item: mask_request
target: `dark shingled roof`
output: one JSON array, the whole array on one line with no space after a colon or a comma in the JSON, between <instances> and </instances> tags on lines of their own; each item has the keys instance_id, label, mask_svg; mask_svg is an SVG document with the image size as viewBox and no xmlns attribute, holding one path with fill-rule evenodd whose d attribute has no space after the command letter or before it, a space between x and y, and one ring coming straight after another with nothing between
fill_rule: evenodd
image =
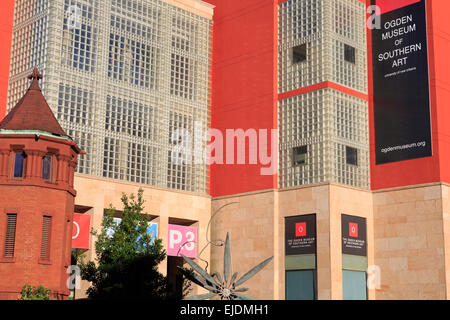
<instances>
[{"instance_id":1,"label":"dark shingled roof","mask_svg":"<svg viewBox=\"0 0 450 320\"><path fill-rule=\"evenodd\" d=\"M43 76L38 73L37 67L35 68L32 75L28 77L32 82L27 92L22 98L0 123L0 129L13 130L39 130L48 132L57 135L67 136L67 135L60 125L46 101L41 91L38 81Z\"/></svg>"}]
</instances>

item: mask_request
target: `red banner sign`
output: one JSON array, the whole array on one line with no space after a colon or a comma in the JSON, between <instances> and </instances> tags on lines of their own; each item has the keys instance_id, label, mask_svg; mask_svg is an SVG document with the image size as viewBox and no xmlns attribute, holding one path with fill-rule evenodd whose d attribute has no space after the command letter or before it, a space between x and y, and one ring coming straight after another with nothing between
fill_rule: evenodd
<instances>
[{"instance_id":1,"label":"red banner sign","mask_svg":"<svg viewBox=\"0 0 450 320\"><path fill-rule=\"evenodd\" d=\"M89 249L90 229L91 216L87 214L79 214L75 213L74 215L72 235L72 248L83 249Z\"/></svg>"}]
</instances>

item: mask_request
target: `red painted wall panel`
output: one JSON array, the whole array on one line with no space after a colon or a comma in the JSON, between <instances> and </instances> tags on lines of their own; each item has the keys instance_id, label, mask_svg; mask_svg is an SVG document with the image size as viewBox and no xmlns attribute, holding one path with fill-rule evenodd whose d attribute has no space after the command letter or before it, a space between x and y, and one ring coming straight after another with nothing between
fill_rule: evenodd
<instances>
[{"instance_id":1,"label":"red painted wall panel","mask_svg":"<svg viewBox=\"0 0 450 320\"><path fill-rule=\"evenodd\" d=\"M0 13L0 121L5 116L6 112L6 106L8 86L10 61L11 44L13 21L14 4L14 0L2 0L1 8Z\"/></svg>"},{"instance_id":2,"label":"red painted wall panel","mask_svg":"<svg viewBox=\"0 0 450 320\"><path fill-rule=\"evenodd\" d=\"M214 27L212 86L212 113L211 128L220 129L224 135L226 129L268 129L277 128L277 0L206 0L215 6ZM221 196L259 190L275 188L277 184L276 174L272 176L262 176L260 170L263 165L240 165L212 164L211 169L211 179L210 192L212 196ZM224 156L226 151L224 143ZM246 150L248 156L248 143Z\"/></svg>"},{"instance_id":3,"label":"red painted wall panel","mask_svg":"<svg viewBox=\"0 0 450 320\"><path fill-rule=\"evenodd\" d=\"M392 11L397 9L420 1L421 0L377 0L377 4L380 8L382 14L387 12Z\"/></svg>"},{"instance_id":4,"label":"red painted wall panel","mask_svg":"<svg viewBox=\"0 0 450 320\"><path fill-rule=\"evenodd\" d=\"M439 146L440 176L440 181L446 182L450 182L450 113L449 109L450 103L450 62L447 55L450 51L450 21L447 16L450 11L450 1L433 0L428 2L427 8L428 12L428 31L429 43L431 48L430 53L430 84L432 95L432 105L435 109L436 125L435 129Z\"/></svg>"},{"instance_id":5,"label":"red painted wall panel","mask_svg":"<svg viewBox=\"0 0 450 320\"><path fill-rule=\"evenodd\" d=\"M380 165L375 165L375 144L373 111L373 84L371 34L368 30L369 92L369 111L371 163L371 186L373 190L442 181L450 183L450 167L448 163L450 158L450 128L448 124L450 120L450 113L447 109L450 101L450 82L448 78L450 67L447 56L450 48L450 35L447 30L450 26L450 21L445 15L450 9L450 1L427 0L427 26L429 58L430 90L431 113L433 144L433 156L431 157ZM366 2L370 5L370 0Z\"/></svg>"}]
</instances>

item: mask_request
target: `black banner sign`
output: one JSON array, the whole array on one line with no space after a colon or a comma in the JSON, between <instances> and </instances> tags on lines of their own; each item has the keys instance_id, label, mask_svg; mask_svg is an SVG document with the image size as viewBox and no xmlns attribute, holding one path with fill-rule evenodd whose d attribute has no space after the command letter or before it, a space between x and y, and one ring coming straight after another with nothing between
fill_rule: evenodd
<instances>
[{"instance_id":1,"label":"black banner sign","mask_svg":"<svg viewBox=\"0 0 450 320\"><path fill-rule=\"evenodd\" d=\"M374 105L376 164L382 164L432 156L430 105L427 41L427 33L425 0L387 12L381 15L381 29L372 29Z\"/></svg>"},{"instance_id":2,"label":"black banner sign","mask_svg":"<svg viewBox=\"0 0 450 320\"><path fill-rule=\"evenodd\" d=\"M343 214L341 218L342 230L342 253L345 254L361 256L367 256L367 241L366 220L365 218L353 216L345 215Z\"/></svg>"},{"instance_id":3,"label":"black banner sign","mask_svg":"<svg viewBox=\"0 0 450 320\"><path fill-rule=\"evenodd\" d=\"M316 254L316 217L315 213L310 215L307 215L291 217L287 217L285 220L285 247L286 255Z\"/></svg>"}]
</instances>

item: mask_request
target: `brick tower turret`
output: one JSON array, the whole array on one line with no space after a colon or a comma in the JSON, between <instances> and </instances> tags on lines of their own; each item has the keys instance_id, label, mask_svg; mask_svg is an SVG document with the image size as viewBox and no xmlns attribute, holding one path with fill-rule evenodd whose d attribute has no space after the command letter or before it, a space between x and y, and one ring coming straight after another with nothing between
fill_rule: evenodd
<instances>
[{"instance_id":1,"label":"brick tower turret","mask_svg":"<svg viewBox=\"0 0 450 320\"><path fill-rule=\"evenodd\" d=\"M61 127L56 119L42 94L38 81L41 77L36 68L30 77L32 83L25 95L3 120L0 124L0 299L18 299L23 285L27 283L36 286L41 285L52 290L52 299L66 299L69 293L66 283L68 276L66 272L71 256L71 239L73 219L75 191L73 187L74 175L78 155L83 153Z\"/></svg>"}]
</instances>

